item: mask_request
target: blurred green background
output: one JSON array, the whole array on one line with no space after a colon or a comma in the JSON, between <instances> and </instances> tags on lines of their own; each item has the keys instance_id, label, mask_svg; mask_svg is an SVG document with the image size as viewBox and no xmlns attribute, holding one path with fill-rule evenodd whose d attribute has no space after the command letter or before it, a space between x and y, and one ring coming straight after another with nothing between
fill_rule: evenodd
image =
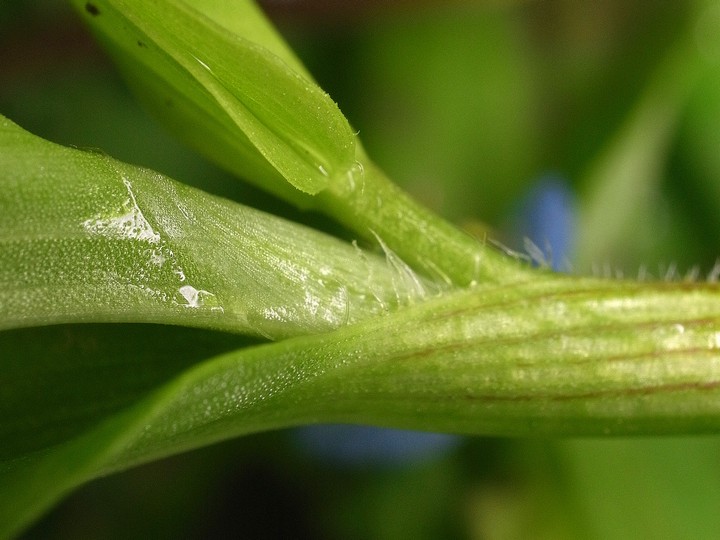
<instances>
[{"instance_id":1,"label":"blurred green background","mask_svg":"<svg viewBox=\"0 0 720 540\"><path fill-rule=\"evenodd\" d=\"M341 106L377 163L425 204L471 231L523 252L524 220L540 179L554 177L568 202L557 219L571 239L562 253L571 272L650 279L714 279L720 247L720 63L720 4L715 2L565 1L294 1L268 0L263 4L321 84ZM561 441L471 438L405 462L350 463L312 455L291 431L257 435L213 446L97 481L76 492L26 534L28 538L348 538L428 539L617 538L714 539L720 536L720 438L698 438ZM304 214L232 179L183 147L142 111L69 8L59 0L4 0L0 8L0 112L30 131L59 143L101 150L117 158L150 167L211 192L334 232L333 225L319 216Z\"/></svg>"}]
</instances>

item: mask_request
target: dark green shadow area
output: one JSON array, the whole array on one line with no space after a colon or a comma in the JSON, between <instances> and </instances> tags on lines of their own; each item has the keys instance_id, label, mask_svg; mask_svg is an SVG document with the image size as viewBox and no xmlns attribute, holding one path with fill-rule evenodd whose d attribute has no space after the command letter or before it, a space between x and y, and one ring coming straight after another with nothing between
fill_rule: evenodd
<instances>
[{"instance_id":1,"label":"dark green shadow area","mask_svg":"<svg viewBox=\"0 0 720 540\"><path fill-rule=\"evenodd\" d=\"M193 364L222 353L257 342L251 338L211 331L159 325L111 324L88 324L12 330L0 333L0 418L0 461L21 456L62 442L79 434L101 420L131 404Z\"/></svg>"}]
</instances>

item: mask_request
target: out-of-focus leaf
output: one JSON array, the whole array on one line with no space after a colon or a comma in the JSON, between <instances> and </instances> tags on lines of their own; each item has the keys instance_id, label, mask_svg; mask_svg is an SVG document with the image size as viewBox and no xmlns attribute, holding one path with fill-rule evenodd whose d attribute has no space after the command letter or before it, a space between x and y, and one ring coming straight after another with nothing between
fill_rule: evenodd
<instances>
[{"instance_id":1,"label":"out-of-focus leaf","mask_svg":"<svg viewBox=\"0 0 720 540\"><path fill-rule=\"evenodd\" d=\"M359 52L350 56L350 71L360 92L355 94L356 122L368 151L390 176L433 210L454 220L482 220L497 225L522 190L522 184L537 174L538 149L545 135L537 129L537 97L532 62L517 12L502 9L489 10L485 4L478 3L460 8L456 6L440 10L432 6L418 6L411 16L404 12L367 21L360 34Z\"/></svg>"},{"instance_id":2,"label":"out-of-focus leaf","mask_svg":"<svg viewBox=\"0 0 720 540\"><path fill-rule=\"evenodd\" d=\"M704 9L699 10L700 15L696 31L696 41L699 55L704 61L707 67L690 98L678 132L672 172L676 175L672 187L673 204L686 212L692 224L694 234L711 261L717 257L720 246L717 235L720 224L720 132L720 37L720 2L712 0L699 3Z\"/></svg>"},{"instance_id":3,"label":"out-of-focus leaf","mask_svg":"<svg viewBox=\"0 0 720 540\"><path fill-rule=\"evenodd\" d=\"M586 524L586 536L602 540L610 540L618 538L661 538L669 540L713 540L720 529L720 515L717 510L720 505L720 447L717 437L685 438L659 438L607 440L587 440L565 441L555 443L564 466L564 480L574 505L577 517Z\"/></svg>"},{"instance_id":4,"label":"out-of-focus leaf","mask_svg":"<svg viewBox=\"0 0 720 540\"><path fill-rule=\"evenodd\" d=\"M178 184L154 172L127 165L100 154L61 147L31 135L6 119L0 120L0 314L0 329L66 322L130 321L191 325L257 334L273 338L328 330L376 314L426 292L425 283L408 269L306 228Z\"/></svg>"},{"instance_id":5,"label":"out-of-focus leaf","mask_svg":"<svg viewBox=\"0 0 720 540\"><path fill-rule=\"evenodd\" d=\"M99 421L127 407L164 382L203 359L256 342L253 338L226 333L164 325L114 324L85 324L81 325L57 325L39 328L23 328L0 332L0 351L2 378L0 389L0 410L2 414L0 425L0 461L55 445L83 432Z\"/></svg>"},{"instance_id":6,"label":"out-of-focus leaf","mask_svg":"<svg viewBox=\"0 0 720 540\"><path fill-rule=\"evenodd\" d=\"M716 285L695 288L663 283L655 285L573 279L541 273L534 281L512 287L481 286L473 290L459 291L325 334L300 337L241 350L211 359L187 370L142 401L62 443L31 453L20 453L0 464L0 520L7 533L23 526L70 489L91 478L160 457L249 432L313 422L347 422L476 434L554 435L716 432L720 427L720 294Z\"/></svg>"},{"instance_id":7,"label":"out-of-focus leaf","mask_svg":"<svg viewBox=\"0 0 720 540\"><path fill-rule=\"evenodd\" d=\"M705 66L694 47L683 38L672 48L649 82L646 90L616 135L593 164L584 180L586 193L581 200L576 262L578 270L586 273L595 264L616 265L638 250L636 246L657 241L660 230L672 228L667 222L671 214L662 211L664 202L660 192L675 126L689 96Z\"/></svg>"}]
</instances>

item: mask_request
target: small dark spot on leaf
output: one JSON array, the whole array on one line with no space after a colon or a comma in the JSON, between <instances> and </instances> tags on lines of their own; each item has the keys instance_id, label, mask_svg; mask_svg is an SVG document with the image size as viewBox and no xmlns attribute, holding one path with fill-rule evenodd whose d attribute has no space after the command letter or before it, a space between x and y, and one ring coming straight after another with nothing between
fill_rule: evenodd
<instances>
[{"instance_id":1,"label":"small dark spot on leaf","mask_svg":"<svg viewBox=\"0 0 720 540\"><path fill-rule=\"evenodd\" d=\"M85 5L85 9L90 15L94 16L98 16L100 13L100 11L97 6L89 2L88 1Z\"/></svg>"},{"instance_id":2,"label":"small dark spot on leaf","mask_svg":"<svg viewBox=\"0 0 720 540\"><path fill-rule=\"evenodd\" d=\"M138 39L137 44L138 46L142 48L147 48L147 45L143 42L139 40Z\"/></svg>"}]
</instances>

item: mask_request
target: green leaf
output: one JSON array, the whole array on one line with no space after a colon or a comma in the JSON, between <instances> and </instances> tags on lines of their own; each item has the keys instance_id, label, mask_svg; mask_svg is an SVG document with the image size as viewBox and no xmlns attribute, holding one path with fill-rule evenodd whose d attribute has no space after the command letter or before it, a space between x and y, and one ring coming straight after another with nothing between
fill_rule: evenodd
<instances>
[{"instance_id":1,"label":"green leaf","mask_svg":"<svg viewBox=\"0 0 720 540\"><path fill-rule=\"evenodd\" d=\"M312 230L184 186L154 172L127 165L100 154L61 147L31 135L6 119L0 119L0 254L0 329L66 322L154 322L230 330L275 338L330 330L424 296L432 288L408 269Z\"/></svg>"},{"instance_id":2,"label":"green leaf","mask_svg":"<svg viewBox=\"0 0 720 540\"><path fill-rule=\"evenodd\" d=\"M41 328L9 330L0 333L0 362L2 374L0 389L0 462L19 456L26 456L82 435L103 420L129 407L158 386L210 355L222 353L252 342L248 337L172 326L115 324L85 325L60 325ZM0 538L8 537L7 528L29 510L16 501L3 500L0 505L11 511L18 508L19 515L9 520L0 517ZM33 506L58 495L54 488L48 485L35 492Z\"/></svg>"},{"instance_id":3,"label":"green leaf","mask_svg":"<svg viewBox=\"0 0 720 540\"><path fill-rule=\"evenodd\" d=\"M449 294L325 334L304 336L227 353L189 368L142 401L87 430L43 450L17 454L0 466L0 520L9 532L27 522L69 490L94 477L188 449L246 433L314 422L349 422L464 433L537 436L693 433L718 432L720 425L720 291L717 285L693 287L664 283L653 285L566 278L542 273L535 280L510 286L485 286ZM8 375L20 379L33 367L16 360ZM35 410L39 422L49 411ZM2 411L2 417L10 417L13 411Z\"/></svg>"},{"instance_id":4,"label":"green leaf","mask_svg":"<svg viewBox=\"0 0 720 540\"><path fill-rule=\"evenodd\" d=\"M705 437L613 439L559 441L555 443L564 466L565 481L578 515L587 525L585 536L595 538L661 538L671 540L700 539L713 540L720 529L720 516L717 511L720 501L720 471L717 460L720 442L716 436Z\"/></svg>"},{"instance_id":5,"label":"green leaf","mask_svg":"<svg viewBox=\"0 0 720 540\"><path fill-rule=\"evenodd\" d=\"M294 71L309 80L313 80L312 76L292 50L264 15L259 7L253 1L231 2L224 0L202 0L201 3L194 2L193 4L203 15L232 33L243 37L251 42L261 45L282 60Z\"/></svg>"},{"instance_id":6,"label":"green leaf","mask_svg":"<svg viewBox=\"0 0 720 540\"><path fill-rule=\"evenodd\" d=\"M154 110L167 117L185 137L235 172L272 190L293 196L285 183L311 195L326 188L334 177L347 174L356 159L354 133L334 102L301 71L296 71L299 64L262 20L256 8L249 2L232 3L233 9L211 2L209 17L182 1L143 2L130 0L98 0L91 2L75 0L74 4L101 39L138 92L149 100ZM244 36L228 30L243 30ZM226 20L224 27L217 23L219 19Z\"/></svg>"},{"instance_id":7,"label":"green leaf","mask_svg":"<svg viewBox=\"0 0 720 540\"><path fill-rule=\"evenodd\" d=\"M132 88L156 115L162 118L175 134L228 170L302 208L320 209L368 241L385 245L426 276L464 286L482 280L505 281L517 278L518 266L427 210L390 182L368 158L336 104L310 80L298 72L298 63L249 0L221 5L215 0L190 5L180 0L145 2L137 0L100 0L92 2L72 1L109 51Z\"/></svg>"},{"instance_id":8,"label":"green leaf","mask_svg":"<svg viewBox=\"0 0 720 540\"><path fill-rule=\"evenodd\" d=\"M667 214L657 210L662 207L659 191L664 177L668 152L675 133L676 123L702 73L708 70L707 64L701 59L694 42L689 44L687 38L676 43L660 64L634 108L618 132L592 165L585 179L587 193L583 200L578 231L578 254L576 263L580 272L589 272L593 264L613 264L637 250L637 244L648 245L657 241L658 231L667 226ZM637 220L638 215L647 216L642 220Z\"/></svg>"},{"instance_id":9,"label":"green leaf","mask_svg":"<svg viewBox=\"0 0 720 540\"><path fill-rule=\"evenodd\" d=\"M3 384L0 390L0 410L4 416L0 426L0 462L58 444L79 435L105 418L128 407L161 384L206 358L258 342L247 336L174 326L130 324L84 324L80 325L57 325L38 328L23 328L0 332L0 357L2 361Z\"/></svg>"}]
</instances>

